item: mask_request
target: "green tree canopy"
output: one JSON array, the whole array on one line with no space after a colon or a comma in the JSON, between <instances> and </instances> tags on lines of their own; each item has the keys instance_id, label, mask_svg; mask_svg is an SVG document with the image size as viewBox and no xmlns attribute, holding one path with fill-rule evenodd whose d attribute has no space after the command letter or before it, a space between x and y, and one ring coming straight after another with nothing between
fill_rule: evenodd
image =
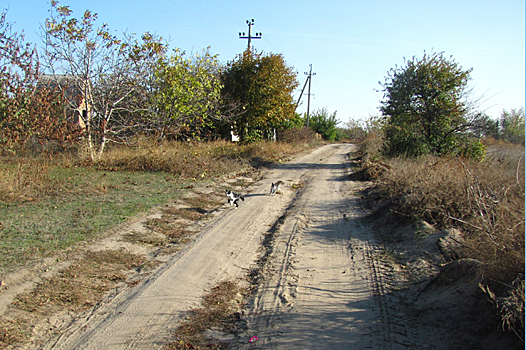
<instances>
[{"instance_id":1,"label":"green tree canopy","mask_svg":"<svg viewBox=\"0 0 526 350\"><path fill-rule=\"evenodd\" d=\"M293 99L293 91L298 85L296 74L291 67L287 66L282 54L271 54L265 55L247 50L232 61L228 63L226 68L222 75L224 87L222 91L225 100L236 102L238 106L235 130L240 137L241 141L248 141L250 132L255 130L264 134L270 129L277 127L288 120L295 118L295 105Z\"/></svg>"},{"instance_id":2,"label":"green tree canopy","mask_svg":"<svg viewBox=\"0 0 526 350\"><path fill-rule=\"evenodd\" d=\"M523 107L519 109L512 109L511 111L503 110L500 120L501 132L501 138L509 142L519 144L525 144L525 112Z\"/></svg>"},{"instance_id":3,"label":"green tree canopy","mask_svg":"<svg viewBox=\"0 0 526 350\"><path fill-rule=\"evenodd\" d=\"M314 111L310 117L310 123L309 127L313 130L322 135L324 139L332 141L336 140L338 137L337 129L337 125L339 122L336 117L336 111L329 115L328 109L325 107L318 110Z\"/></svg>"},{"instance_id":4,"label":"green tree canopy","mask_svg":"<svg viewBox=\"0 0 526 350\"><path fill-rule=\"evenodd\" d=\"M468 127L467 117L472 108L466 100L467 94L467 88L470 78L471 69L465 70L451 58L445 58L442 52L429 55L425 54L421 60L414 58L406 62L405 67L396 67L390 70L383 84L384 97L380 109L386 124L385 133L384 152L390 156L404 155L409 156L416 156L429 153L439 155L462 152L466 147L470 149L469 141L464 132Z\"/></svg>"},{"instance_id":5,"label":"green tree canopy","mask_svg":"<svg viewBox=\"0 0 526 350\"><path fill-rule=\"evenodd\" d=\"M211 131L213 123L221 118L220 110L221 98L220 92L222 86L219 75L219 63L216 56L212 55L207 49L201 55L197 54L191 57L186 57L184 52L175 49L169 58L159 59L154 69L154 79L152 99L153 106L160 129L164 131L165 136L187 139L205 139Z\"/></svg>"}]
</instances>

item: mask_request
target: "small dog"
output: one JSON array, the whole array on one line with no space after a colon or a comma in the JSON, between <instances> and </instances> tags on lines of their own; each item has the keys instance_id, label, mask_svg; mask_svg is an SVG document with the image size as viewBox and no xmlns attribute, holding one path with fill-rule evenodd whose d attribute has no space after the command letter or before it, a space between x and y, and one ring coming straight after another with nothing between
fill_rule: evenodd
<instances>
[{"instance_id":1,"label":"small dog","mask_svg":"<svg viewBox=\"0 0 526 350\"><path fill-rule=\"evenodd\" d=\"M273 183L271 184L271 188L270 193L273 197L280 188L280 184L281 185L285 183L283 181L279 181L275 183Z\"/></svg>"},{"instance_id":2,"label":"small dog","mask_svg":"<svg viewBox=\"0 0 526 350\"><path fill-rule=\"evenodd\" d=\"M230 206L234 205L236 209L239 207L239 202L240 198L243 202L244 201L244 197L242 194L236 193L230 190L226 190L225 193L228 198L228 202L230 205Z\"/></svg>"}]
</instances>

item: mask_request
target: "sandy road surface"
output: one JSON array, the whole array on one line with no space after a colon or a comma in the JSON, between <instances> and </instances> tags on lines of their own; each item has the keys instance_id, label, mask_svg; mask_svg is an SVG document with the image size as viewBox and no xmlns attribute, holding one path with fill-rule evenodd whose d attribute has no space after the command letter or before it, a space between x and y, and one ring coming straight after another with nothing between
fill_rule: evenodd
<instances>
[{"instance_id":1,"label":"sandy road surface","mask_svg":"<svg viewBox=\"0 0 526 350\"><path fill-rule=\"evenodd\" d=\"M250 333L259 336L257 345L239 341L238 348L291 349L345 349L390 348L392 343L387 311L378 296L382 294L381 275L373 254L376 248L372 232L360 223L361 212L355 194L357 184L348 180L345 156L352 150L350 144L329 147L322 157L315 159L309 171L305 173L306 186L289 211L286 218L276 234L274 247L265 272L267 279L261 287L248 318Z\"/></svg>"},{"instance_id":2,"label":"sandy road surface","mask_svg":"<svg viewBox=\"0 0 526 350\"><path fill-rule=\"evenodd\" d=\"M305 349L322 348L383 348L390 339L390 331L382 319L385 315L383 304L374 295L381 290L381 278L371 253L375 249L372 234L356 220L361 214L353 198L353 182L344 179L348 173L346 155L355 147L348 143L321 147L274 170L252 187L239 208L235 210L225 206L217 216L208 223L193 243L175 255L140 285L119 294L70 326L60 337L45 345L45 349L159 349L185 311L197 306L205 292L222 280L243 277L248 269L257 262L262 253L263 235L279 222L266 266L261 270L264 274L260 292L247 316L249 330L245 336L258 335L258 343L248 344L244 335L234 347ZM269 197L270 183L279 180L285 181L280 194ZM299 191L296 185L303 183Z\"/></svg>"}]
</instances>

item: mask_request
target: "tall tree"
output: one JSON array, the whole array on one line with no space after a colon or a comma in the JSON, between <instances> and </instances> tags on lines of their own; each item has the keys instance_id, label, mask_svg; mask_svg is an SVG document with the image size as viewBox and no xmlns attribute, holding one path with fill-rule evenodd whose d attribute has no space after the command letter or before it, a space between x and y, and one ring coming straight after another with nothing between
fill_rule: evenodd
<instances>
[{"instance_id":1,"label":"tall tree","mask_svg":"<svg viewBox=\"0 0 526 350\"><path fill-rule=\"evenodd\" d=\"M468 141L463 133L469 128L468 116L471 112L471 105L467 100L471 69L465 70L451 58L444 57L443 53L435 53L430 55L424 54L422 59L411 58L404 67L396 67L390 70L383 84L384 97L380 109L386 122L384 150L387 155L394 156L399 155L416 156L429 153L439 155L461 151Z\"/></svg>"},{"instance_id":2,"label":"tall tree","mask_svg":"<svg viewBox=\"0 0 526 350\"><path fill-rule=\"evenodd\" d=\"M292 94L298 84L295 73L292 67L288 67L281 54L264 54L248 50L229 63L222 75L224 87L222 93L225 99L239 102L238 113L235 125L235 131L240 137L241 141L249 141L251 131L264 137L270 129L278 127L282 123L295 117L295 106Z\"/></svg>"},{"instance_id":3,"label":"tall tree","mask_svg":"<svg viewBox=\"0 0 526 350\"><path fill-rule=\"evenodd\" d=\"M32 138L40 142L51 140L65 141L74 138L77 134L75 129L66 119L64 113L64 97L62 93L53 89L41 89L36 86L40 66L36 49L32 44L24 42L24 35L12 31L12 26L6 19L7 10L3 10L0 14L0 146L5 147L13 143L23 143Z\"/></svg>"},{"instance_id":4,"label":"tall tree","mask_svg":"<svg viewBox=\"0 0 526 350\"><path fill-rule=\"evenodd\" d=\"M205 139L211 136L213 125L224 118L220 112L221 102L221 90L222 86L219 74L220 64L216 56L211 54L208 49L203 51L201 55L197 54L188 58L184 53L177 49L167 59L159 59L154 69L154 80L152 94L152 113L156 115L155 119L158 121L158 129L163 131L163 136L182 139Z\"/></svg>"},{"instance_id":5,"label":"tall tree","mask_svg":"<svg viewBox=\"0 0 526 350\"><path fill-rule=\"evenodd\" d=\"M43 35L46 50L45 55L48 70L56 76L56 72L68 76L70 83L69 88L78 92L83 98L87 113L81 115L86 132L91 159L95 159L101 155L107 142L120 140L128 135L130 130L144 126L134 117L146 106L148 82L151 78L152 64L158 55L163 55L167 49L160 39L148 34L143 35L140 42L129 35L122 39L113 35L106 24L96 27L97 15L88 10L78 19L72 16L72 12L68 6L61 6L57 1L51 0L52 9L50 17L46 20ZM71 104L76 102L70 99Z\"/></svg>"}]
</instances>

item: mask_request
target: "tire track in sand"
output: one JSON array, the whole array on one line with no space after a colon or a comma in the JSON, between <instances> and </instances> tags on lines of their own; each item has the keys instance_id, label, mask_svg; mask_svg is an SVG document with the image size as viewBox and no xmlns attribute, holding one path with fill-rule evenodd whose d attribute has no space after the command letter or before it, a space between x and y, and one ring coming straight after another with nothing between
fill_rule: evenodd
<instances>
[{"instance_id":1,"label":"tire track in sand","mask_svg":"<svg viewBox=\"0 0 526 350\"><path fill-rule=\"evenodd\" d=\"M247 349L368 349L392 349L391 322L388 306L383 299L383 273L376 258L378 249L372 231L361 221L362 213L357 198L353 195L357 184L348 180L347 155L351 150L349 145L333 146L334 153L316 163L304 178L306 185L291 204L273 233L273 238L259 272L258 290L246 319L249 329L232 348ZM254 335L259 337L256 343L248 344L245 340Z\"/></svg>"}]
</instances>

